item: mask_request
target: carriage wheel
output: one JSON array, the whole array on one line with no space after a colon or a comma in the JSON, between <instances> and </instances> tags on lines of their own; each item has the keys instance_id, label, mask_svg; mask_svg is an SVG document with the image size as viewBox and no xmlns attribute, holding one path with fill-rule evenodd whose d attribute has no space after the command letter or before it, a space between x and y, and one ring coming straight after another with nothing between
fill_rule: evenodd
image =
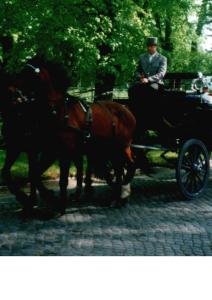
<instances>
[{"instance_id":1,"label":"carriage wheel","mask_svg":"<svg viewBox=\"0 0 212 300\"><path fill-rule=\"evenodd\" d=\"M183 196L189 199L194 199L199 197L204 191L208 183L209 178L210 166L210 162L208 150L203 142L197 139L190 139L182 145L182 147L180 151L179 156L178 162L176 170L176 176L179 187L181 192Z\"/></svg>"}]
</instances>

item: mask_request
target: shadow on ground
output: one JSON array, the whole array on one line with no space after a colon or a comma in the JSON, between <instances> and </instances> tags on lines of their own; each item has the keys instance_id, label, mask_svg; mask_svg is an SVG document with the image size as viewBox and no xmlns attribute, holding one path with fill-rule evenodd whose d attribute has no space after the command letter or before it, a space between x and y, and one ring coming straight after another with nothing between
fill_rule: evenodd
<instances>
[{"instance_id":1,"label":"shadow on ground","mask_svg":"<svg viewBox=\"0 0 212 300\"><path fill-rule=\"evenodd\" d=\"M105 206L111 194L108 187L102 184L95 187L95 198L79 202L71 202L65 215L49 220L29 219L25 220L20 217L19 207L14 198L7 195L1 198L0 205L0 255L7 255L212 255L212 203L211 198L212 182L210 182L205 194L199 199L192 201L186 201L179 197L179 193L175 182L170 179L166 180L149 179L145 177L139 177L134 179L132 186L133 191L131 199L128 205L120 209L113 209Z\"/></svg>"}]
</instances>

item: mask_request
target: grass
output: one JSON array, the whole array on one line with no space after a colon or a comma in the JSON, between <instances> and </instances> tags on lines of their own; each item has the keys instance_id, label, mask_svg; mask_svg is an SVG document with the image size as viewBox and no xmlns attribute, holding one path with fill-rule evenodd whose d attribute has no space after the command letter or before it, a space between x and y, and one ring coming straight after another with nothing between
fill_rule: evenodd
<instances>
[{"instance_id":1,"label":"grass","mask_svg":"<svg viewBox=\"0 0 212 300\"><path fill-rule=\"evenodd\" d=\"M27 178L28 176L28 161L25 153L22 153L12 168L12 171L14 178L19 178L17 179L23 180ZM153 165L156 164L164 165L165 167L166 162L161 157L162 151L150 151L147 155L148 158ZM59 169L58 162L55 162L43 175L44 179L57 179L59 176ZM4 150L0 150L0 170L2 169L4 162L5 157L5 153ZM167 156L168 159L174 159L177 157L176 154L172 153L168 153ZM70 173L75 174L75 170L74 166L71 166ZM0 183L1 185L1 181L0 179Z\"/></svg>"},{"instance_id":2,"label":"grass","mask_svg":"<svg viewBox=\"0 0 212 300\"><path fill-rule=\"evenodd\" d=\"M160 165L165 167L167 165L167 161L162 158L161 155L162 155L164 151L151 151L147 153L147 156L149 160L152 165ZM171 162L175 161L177 159L178 155L176 153L172 152L168 152L165 156L168 161Z\"/></svg>"},{"instance_id":3,"label":"grass","mask_svg":"<svg viewBox=\"0 0 212 300\"><path fill-rule=\"evenodd\" d=\"M22 153L12 168L12 172L15 178L22 179L26 179L28 176L28 161L27 157L25 153ZM46 179L54 179L58 178L59 174L59 169L57 161L55 164L54 164L45 172L43 177ZM2 150L0 150L0 170L2 169L4 162L5 156L5 152ZM0 182L1 184L1 179Z\"/></svg>"}]
</instances>

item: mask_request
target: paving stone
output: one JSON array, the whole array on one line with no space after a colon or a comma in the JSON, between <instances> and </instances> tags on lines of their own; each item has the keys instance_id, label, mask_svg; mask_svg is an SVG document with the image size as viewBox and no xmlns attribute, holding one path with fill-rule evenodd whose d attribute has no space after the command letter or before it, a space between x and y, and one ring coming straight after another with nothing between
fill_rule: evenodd
<instances>
[{"instance_id":1,"label":"paving stone","mask_svg":"<svg viewBox=\"0 0 212 300\"><path fill-rule=\"evenodd\" d=\"M64 216L48 220L22 219L19 212L19 205L14 201L14 197L0 193L0 255L72 255L94 255L98 256L105 255L123 255L130 256L137 255L142 256L146 255L150 256L195 255L212 255L212 182L210 182L206 194L199 199L191 201L179 201L179 194L176 186L171 182L164 179L159 181L155 179L139 178L133 180L133 194L130 202L126 208L118 209L112 209L101 206L107 194L110 195L110 190L103 184L96 187L97 195L94 203L72 203ZM70 187L74 185L73 180Z\"/></svg>"}]
</instances>

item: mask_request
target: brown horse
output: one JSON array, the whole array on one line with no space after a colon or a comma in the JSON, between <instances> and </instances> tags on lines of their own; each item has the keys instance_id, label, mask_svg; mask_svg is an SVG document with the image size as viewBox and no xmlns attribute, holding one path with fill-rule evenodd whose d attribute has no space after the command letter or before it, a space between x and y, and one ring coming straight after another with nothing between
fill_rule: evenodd
<instances>
[{"instance_id":1,"label":"brown horse","mask_svg":"<svg viewBox=\"0 0 212 300\"><path fill-rule=\"evenodd\" d=\"M53 97L53 93L64 100L68 82L66 75L62 69L53 64L47 63L41 59L36 58L30 61L20 73L13 76L9 76L5 80L5 74L2 74L0 105L3 119L4 129L4 137L6 144L5 150L6 157L2 171L2 178L9 189L16 197L17 200L22 204L24 211L28 213L36 202L36 189L38 189L42 197L52 198L52 194L44 187L40 179L40 173L43 173L48 166L52 164L59 155L60 146L58 145L57 134L57 130L54 117L51 112L48 103L48 97ZM20 186L15 183L11 175L11 169L21 152L25 152L29 158L29 179L31 183L31 192L29 197L21 190ZM51 74L53 78L50 82L47 78L46 73L50 79L50 71L47 69L52 69ZM39 164L39 158L42 154L42 160ZM53 77L53 73L58 75ZM53 88L55 86L58 88Z\"/></svg>"},{"instance_id":2,"label":"brown horse","mask_svg":"<svg viewBox=\"0 0 212 300\"><path fill-rule=\"evenodd\" d=\"M112 204L119 205L126 199L130 192L128 185L134 174L133 160L130 146L132 141L136 123L134 116L129 110L122 105L109 101L96 102L88 108L81 100L75 97L67 97L66 101L61 90L56 89L48 69L42 68L39 76L48 88L48 104L55 119L55 124L60 151L60 184L61 206L64 210L67 200L67 188L70 163L73 159L77 168L77 195L81 195L83 179L83 154L87 154L88 158L88 166L86 174L86 190L91 190L92 183L91 178L92 173L98 166L98 171L104 171L103 175L107 182L115 186L116 196ZM40 165L41 174L50 164L55 157L48 154L48 158L44 157ZM110 162L110 167L106 164ZM124 172L125 167L127 172Z\"/></svg>"},{"instance_id":3,"label":"brown horse","mask_svg":"<svg viewBox=\"0 0 212 300\"><path fill-rule=\"evenodd\" d=\"M53 77L53 73L49 72L48 66L42 67L42 62L39 66L34 62L29 65L32 71L22 74L20 83L20 79L12 84L15 93L20 90L25 95L24 91L30 89L34 90L34 86L36 86L39 94L43 91L38 97L40 103L44 102L45 110L40 106L41 112L44 117L44 124L49 128L42 133L42 126L36 131L37 141L42 144L37 152L41 153L41 159L32 174L33 182L42 194L48 194L42 184L40 178L41 174L54 162L56 158L60 158L60 178L61 210L64 211L67 199L67 188L70 162L73 160L77 168L77 193L81 192L83 177L83 153L88 154L89 162L89 166L87 170L86 183L87 188L91 189L91 175L94 169L93 164L98 162L99 170L105 169L104 176L109 183L115 185L117 193L115 204L119 203L120 198L124 198L130 192L125 188L132 176L130 167L133 162L130 146L135 128L135 119L131 113L124 107L118 104L111 102L104 102L92 104L90 110L86 111L86 107L82 102L72 98L67 102L65 100L65 87L62 82L58 87L57 82ZM4 169L5 178L9 178L8 175L12 162L7 163ZM124 167L127 166L128 173L124 175ZM49 144L49 135L53 138ZM107 166L106 162L110 162L111 166ZM16 195L21 195L17 189ZM47 117L50 112L51 118ZM34 135L30 135L33 140Z\"/></svg>"},{"instance_id":4,"label":"brown horse","mask_svg":"<svg viewBox=\"0 0 212 300\"><path fill-rule=\"evenodd\" d=\"M129 189L128 185L132 177L134 168L132 168L133 162L130 145L131 145L136 124L135 118L129 110L122 105L109 101L105 101L93 103L88 109L85 104L78 99L70 97L69 102L65 105L61 97L49 97L49 104L56 117L58 124L61 128L59 135L62 144L66 146L66 156L73 157L78 166L78 193L81 193L82 183L80 179L82 175L82 157L83 153L87 154L88 160L88 166L86 174L86 191L91 190L92 183L91 178L92 173L98 169L107 181L115 187L116 197L112 203L113 206L119 206L124 202L129 194ZM63 197L66 202L69 164L67 159L65 164L63 164L61 172L60 185ZM127 174L124 173L124 166L127 170ZM110 167L107 166L110 162Z\"/></svg>"}]
</instances>

